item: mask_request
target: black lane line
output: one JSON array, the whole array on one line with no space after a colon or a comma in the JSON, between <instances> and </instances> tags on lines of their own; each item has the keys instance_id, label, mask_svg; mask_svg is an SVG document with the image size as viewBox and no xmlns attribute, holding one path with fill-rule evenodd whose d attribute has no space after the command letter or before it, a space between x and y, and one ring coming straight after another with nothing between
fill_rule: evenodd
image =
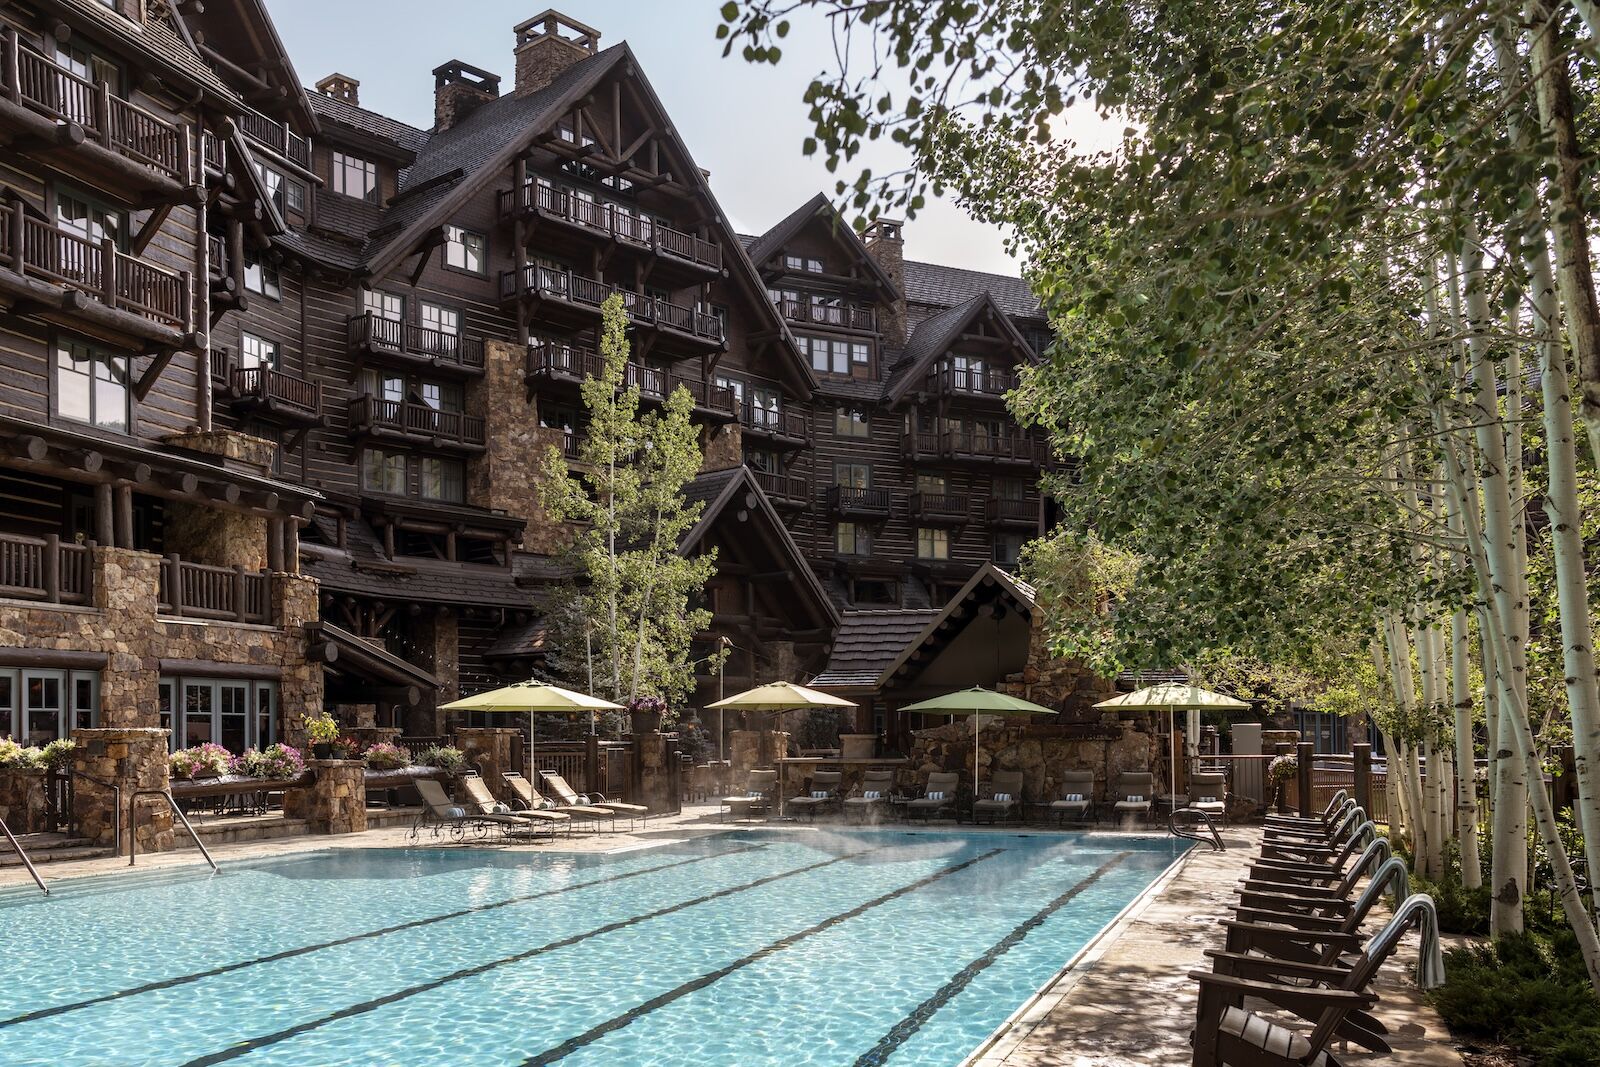
<instances>
[{"instance_id":1,"label":"black lane line","mask_svg":"<svg viewBox=\"0 0 1600 1067\"><path fill-rule=\"evenodd\" d=\"M798 942L827 930L892 900L915 891L1001 853L1005 849L994 849L954 866L941 870L910 884L887 893L766 946L730 964L685 983L558 1045L525 1059L521 1067L547 1067L600 1038L625 1027L656 1010Z\"/></svg>"},{"instance_id":2,"label":"black lane line","mask_svg":"<svg viewBox=\"0 0 1600 1067\"><path fill-rule=\"evenodd\" d=\"M879 1067L902 1045L913 1036L940 1010L984 971L1056 912L1130 856L1133 852L1122 852L1115 855L1068 891L1057 897L1037 913L1020 924L982 955L970 963L890 1029L874 1046L855 1061L854 1067Z\"/></svg>"},{"instance_id":3,"label":"black lane line","mask_svg":"<svg viewBox=\"0 0 1600 1067\"><path fill-rule=\"evenodd\" d=\"M40 1009L0 1021L0 1029L47 1018L141 994L172 988L255 966L268 964L323 950L426 926L456 918L633 878L681 866L751 851L761 846L745 845L717 853L692 857L573 885L509 898L505 900L471 907L374 930L220 966L203 971L147 983L139 986L78 1001Z\"/></svg>"},{"instance_id":4,"label":"black lane line","mask_svg":"<svg viewBox=\"0 0 1600 1067\"><path fill-rule=\"evenodd\" d=\"M406 988L273 1033L250 1039L228 1049L187 1061L182 1067L208 1067L235 1059L260 1048L269 1046L321 1027L329 1023L360 1015L457 981L481 975L499 967L519 962L651 919L660 917L724 897L836 864L877 849L867 849L766 876L755 880L612 923L509 956L455 971L438 979Z\"/></svg>"}]
</instances>

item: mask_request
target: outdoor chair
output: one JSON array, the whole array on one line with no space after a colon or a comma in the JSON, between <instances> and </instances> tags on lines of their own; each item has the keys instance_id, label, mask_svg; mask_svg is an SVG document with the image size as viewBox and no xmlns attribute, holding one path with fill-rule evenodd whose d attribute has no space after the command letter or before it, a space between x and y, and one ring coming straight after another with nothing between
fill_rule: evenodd
<instances>
[{"instance_id":1,"label":"outdoor chair","mask_svg":"<svg viewBox=\"0 0 1600 1067\"><path fill-rule=\"evenodd\" d=\"M1124 772L1119 775L1113 808L1117 816L1141 816L1147 821L1153 816L1155 783L1154 775L1148 772Z\"/></svg>"},{"instance_id":2,"label":"outdoor chair","mask_svg":"<svg viewBox=\"0 0 1600 1067\"><path fill-rule=\"evenodd\" d=\"M745 795L739 796L727 796L722 799L721 804L728 814L747 820L759 815L765 816L770 815L776 791L777 770L753 770L747 775Z\"/></svg>"},{"instance_id":3,"label":"outdoor chair","mask_svg":"<svg viewBox=\"0 0 1600 1067\"><path fill-rule=\"evenodd\" d=\"M887 810L894 783L894 772L886 770L870 770L864 776L860 795L848 797L842 803L847 817L854 812L862 823L874 817L876 812Z\"/></svg>"},{"instance_id":4,"label":"outdoor chair","mask_svg":"<svg viewBox=\"0 0 1600 1067\"><path fill-rule=\"evenodd\" d=\"M808 791L800 795L787 800L787 808L798 813L805 813L813 822L819 811L841 805L840 788L842 781L842 772L818 770L812 774Z\"/></svg>"},{"instance_id":5,"label":"outdoor chair","mask_svg":"<svg viewBox=\"0 0 1600 1067\"><path fill-rule=\"evenodd\" d=\"M1268 856L1263 845L1263 855L1252 861L1250 873L1251 880L1268 880L1317 885L1327 885L1341 881L1347 874L1346 864L1351 858L1368 849L1377 838L1376 825L1367 819L1357 830L1350 834L1340 852L1330 856L1324 855L1305 860Z\"/></svg>"},{"instance_id":6,"label":"outdoor chair","mask_svg":"<svg viewBox=\"0 0 1600 1067\"><path fill-rule=\"evenodd\" d=\"M1265 815L1265 824L1270 827L1295 827L1299 826L1326 827L1337 821L1337 817L1349 796L1346 790L1342 789L1336 792L1322 811L1314 814L1309 818L1296 815L1269 813Z\"/></svg>"},{"instance_id":7,"label":"outdoor chair","mask_svg":"<svg viewBox=\"0 0 1600 1067\"><path fill-rule=\"evenodd\" d=\"M987 816L992 823L1013 817L1022 822L1022 811L1024 779L1021 771L1003 771L994 774L991 780L982 787L982 794L975 802L973 808L973 821L976 825L980 819Z\"/></svg>"},{"instance_id":8,"label":"outdoor chair","mask_svg":"<svg viewBox=\"0 0 1600 1067\"><path fill-rule=\"evenodd\" d=\"M1324 837L1276 837L1269 839L1264 838L1260 847L1260 857L1264 859L1284 859L1294 862L1321 862L1340 852L1359 828L1369 821L1363 809L1352 805L1332 834Z\"/></svg>"},{"instance_id":9,"label":"outdoor chair","mask_svg":"<svg viewBox=\"0 0 1600 1067\"><path fill-rule=\"evenodd\" d=\"M601 793L580 794L571 787L559 772L543 771L541 775L545 784L561 803L571 806L589 806L611 811L618 818L627 817L630 821L630 830L635 819L642 821L648 826L649 809L645 806L607 798Z\"/></svg>"},{"instance_id":10,"label":"outdoor chair","mask_svg":"<svg viewBox=\"0 0 1600 1067\"><path fill-rule=\"evenodd\" d=\"M462 804L475 814L488 815L508 815L521 821L530 833L536 828L543 830L553 837L559 828L570 828L570 816L559 812L533 809L517 811L497 800L490 791L486 782L481 776L468 775L459 782L463 793Z\"/></svg>"},{"instance_id":11,"label":"outdoor chair","mask_svg":"<svg viewBox=\"0 0 1600 1067\"><path fill-rule=\"evenodd\" d=\"M1188 807L1227 824L1227 780L1225 774L1217 772L1197 772L1190 774L1188 788Z\"/></svg>"},{"instance_id":12,"label":"outdoor chair","mask_svg":"<svg viewBox=\"0 0 1600 1067\"><path fill-rule=\"evenodd\" d=\"M1358 810L1358 806L1353 799L1346 799L1335 812L1333 816L1327 823L1317 822L1290 826L1274 825L1265 827L1263 833L1263 841L1326 841L1341 827L1351 811Z\"/></svg>"},{"instance_id":13,"label":"outdoor chair","mask_svg":"<svg viewBox=\"0 0 1600 1067\"><path fill-rule=\"evenodd\" d=\"M1356 900L1324 901L1320 910L1293 910L1289 900L1274 900L1263 894L1252 895L1251 902L1240 901L1233 918L1222 921L1227 932L1224 950L1235 953L1258 953L1272 958L1333 966L1348 952L1358 951L1362 942L1361 927L1387 889L1396 905L1406 897L1409 885L1406 864L1394 856L1383 863Z\"/></svg>"},{"instance_id":14,"label":"outdoor chair","mask_svg":"<svg viewBox=\"0 0 1600 1067\"><path fill-rule=\"evenodd\" d=\"M1094 811L1094 772L1090 770L1080 771L1068 771L1063 773L1059 798L1050 803L1050 810L1057 818L1059 826L1070 816L1081 822L1087 822Z\"/></svg>"},{"instance_id":15,"label":"outdoor chair","mask_svg":"<svg viewBox=\"0 0 1600 1067\"><path fill-rule=\"evenodd\" d=\"M472 813L465 806L453 802L437 780L420 778L414 780L423 808L409 831L409 838L416 840L424 827L431 827L433 837L447 831L454 839L461 840L469 831L482 838L492 829L497 829L505 836L513 836L526 830L527 824L508 815Z\"/></svg>"},{"instance_id":16,"label":"outdoor chair","mask_svg":"<svg viewBox=\"0 0 1600 1067\"><path fill-rule=\"evenodd\" d=\"M1323 877L1312 879L1297 877L1294 873L1262 868L1260 876L1241 879L1238 889L1241 906L1260 907L1279 910L1291 910L1328 915L1342 915L1356 885L1363 876L1376 873L1391 857L1391 848L1387 838L1375 837L1354 864L1338 878L1337 884L1329 884L1325 870L1317 873Z\"/></svg>"},{"instance_id":17,"label":"outdoor chair","mask_svg":"<svg viewBox=\"0 0 1600 1067\"><path fill-rule=\"evenodd\" d=\"M502 777L518 802L527 810L551 811L569 816L573 823L588 824L597 832L602 823L608 823L615 829L615 814L607 809L585 805L561 805L542 796L524 776L516 772L503 772Z\"/></svg>"},{"instance_id":18,"label":"outdoor chair","mask_svg":"<svg viewBox=\"0 0 1600 1067\"><path fill-rule=\"evenodd\" d=\"M927 821L938 815L948 813L954 816L959 775L953 772L931 772L923 796L909 801L904 807L907 820L920 814Z\"/></svg>"},{"instance_id":19,"label":"outdoor chair","mask_svg":"<svg viewBox=\"0 0 1600 1067\"><path fill-rule=\"evenodd\" d=\"M708 764L694 766L689 777L689 795L691 800L707 801L717 791L716 784L716 768Z\"/></svg>"}]
</instances>

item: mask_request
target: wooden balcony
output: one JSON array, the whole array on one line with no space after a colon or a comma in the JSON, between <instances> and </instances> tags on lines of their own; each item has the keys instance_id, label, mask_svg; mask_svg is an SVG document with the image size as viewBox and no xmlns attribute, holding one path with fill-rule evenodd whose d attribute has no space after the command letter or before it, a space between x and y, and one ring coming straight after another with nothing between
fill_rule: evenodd
<instances>
[{"instance_id":1,"label":"wooden balcony","mask_svg":"<svg viewBox=\"0 0 1600 1067\"><path fill-rule=\"evenodd\" d=\"M7 26L0 36L0 136L28 155L73 156L97 183L141 202L151 193L157 202L174 198L194 184L190 126L163 118L110 92L108 85L88 80L23 45L15 29Z\"/></svg>"},{"instance_id":2,"label":"wooden balcony","mask_svg":"<svg viewBox=\"0 0 1600 1067\"><path fill-rule=\"evenodd\" d=\"M227 366L225 371L226 395L235 408L256 416L304 426L314 426L323 424L322 385L270 367L249 367ZM213 350L214 365L218 354Z\"/></svg>"},{"instance_id":3,"label":"wooden balcony","mask_svg":"<svg viewBox=\"0 0 1600 1067\"><path fill-rule=\"evenodd\" d=\"M247 138L259 146L266 148L279 156L302 167L309 168L311 160L310 141L296 134L282 123L246 106L238 118L239 129Z\"/></svg>"},{"instance_id":4,"label":"wooden balcony","mask_svg":"<svg viewBox=\"0 0 1600 1067\"><path fill-rule=\"evenodd\" d=\"M784 298L778 302L780 313L787 322L803 325L826 326L858 332L872 333L877 331L875 308L869 305L840 304L832 305L813 302L809 300Z\"/></svg>"},{"instance_id":5,"label":"wooden balcony","mask_svg":"<svg viewBox=\"0 0 1600 1067\"><path fill-rule=\"evenodd\" d=\"M717 422L732 422L737 416L737 401L732 388L721 387L671 372L668 379L667 389L668 395L681 386L689 392L693 401L693 414L705 420Z\"/></svg>"},{"instance_id":6,"label":"wooden balcony","mask_svg":"<svg viewBox=\"0 0 1600 1067\"><path fill-rule=\"evenodd\" d=\"M251 572L241 566L223 567L187 562L175 554L162 559L160 568L158 609L167 615L243 623L266 624L272 621L269 574L266 570Z\"/></svg>"},{"instance_id":7,"label":"wooden balcony","mask_svg":"<svg viewBox=\"0 0 1600 1067\"><path fill-rule=\"evenodd\" d=\"M540 338L529 343L524 374L530 390L556 385L568 387L569 392L587 379L600 377L603 366L601 357L594 349L569 343L555 338ZM630 361L624 371L624 387L638 385L642 399L651 402L664 401L669 389L669 375L664 369Z\"/></svg>"},{"instance_id":8,"label":"wooden balcony","mask_svg":"<svg viewBox=\"0 0 1600 1067\"><path fill-rule=\"evenodd\" d=\"M890 508L890 492L886 489L834 486L829 489L827 498L829 513L848 518L887 519Z\"/></svg>"},{"instance_id":9,"label":"wooden balcony","mask_svg":"<svg viewBox=\"0 0 1600 1067\"><path fill-rule=\"evenodd\" d=\"M1017 388L1020 380L1015 373L996 369L977 370L972 368L955 367L946 362L935 367L929 374L928 387L932 391L963 398L1003 402L1006 394Z\"/></svg>"},{"instance_id":10,"label":"wooden balcony","mask_svg":"<svg viewBox=\"0 0 1600 1067\"><path fill-rule=\"evenodd\" d=\"M751 470L754 478L776 508L780 510L792 510L804 508L810 504L809 487L805 479L793 475L756 470Z\"/></svg>"},{"instance_id":11,"label":"wooden balcony","mask_svg":"<svg viewBox=\"0 0 1600 1067\"><path fill-rule=\"evenodd\" d=\"M990 466L1042 468L1048 456L1046 443L1021 434L1009 433L996 434L949 429L941 431L918 431L905 433L902 438L903 452L906 459L912 462L941 462Z\"/></svg>"},{"instance_id":12,"label":"wooden balcony","mask_svg":"<svg viewBox=\"0 0 1600 1067\"><path fill-rule=\"evenodd\" d=\"M504 190L497 195L498 213L503 220L520 215L574 229L617 244L622 248L646 251L660 258L664 264L679 266L696 274L719 275L724 264L720 245L644 217L624 211L609 203L577 196L566 190L529 182L520 191Z\"/></svg>"},{"instance_id":13,"label":"wooden balcony","mask_svg":"<svg viewBox=\"0 0 1600 1067\"><path fill-rule=\"evenodd\" d=\"M352 398L349 404L349 423L353 433L377 437L414 441L439 449L482 451L486 442L485 424L481 417L439 410L424 404L363 395Z\"/></svg>"},{"instance_id":14,"label":"wooden balcony","mask_svg":"<svg viewBox=\"0 0 1600 1067\"><path fill-rule=\"evenodd\" d=\"M766 441L777 447L794 449L806 447L810 440L807 419L804 412L784 409L776 410L759 405L747 398L740 411L740 422L744 435Z\"/></svg>"},{"instance_id":15,"label":"wooden balcony","mask_svg":"<svg viewBox=\"0 0 1600 1067\"><path fill-rule=\"evenodd\" d=\"M462 336L382 317L370 312L350 316L347 326L348 343L360 362L371 361L408 367L475 375L482 373L484 365L484 347L482 339Z\"/></svg>"},{"instance_id":16,"label":"wooden balcony","mask_svg":"<svg viewBox=\"0 0 1600 1067\"><path fill-rule=\"evenodd\" d=\"M21 299L43 302L51 313L68 316L79 312L103 327L126 337L179 344L192 329L192 304L189 272L176 272L119 250L111 237L94 241L30 215L22 201L16 201L0 217L0 265L14 277L8 279L0 271L0 288Z\"/></svg>"},{"instance_id":17,"label":"wooden balcony","mask_svg":"<svg viewBox=\"0 0 1600 1067\"><path fill-rule=\"evenodd\" d=\"M93 601L93 542L82 544L63 542L55 535L39 538L0 533L0 597L52 604L87 605Z\"/></svg>"},{"instance_id":18,"label":"wooden balcony","mask_svg":"<svg viewBox=\"0 0 1600 1067\"><path fill-rule=\"evenodd\" d=\"M1033 529L1038 527L1041 520L1039 502L1023 499L999 497L995 496L988 499L985 504L985 517L991 524L1012 527Z\"/></svg>"},{"instance_id":19,"label":"wooden balcony","mask_svg":"<svg viewBox=\"0 0 1600 1067\"><path fill-rule=\"evenodd\" d=\"M970 519L970 498L963 494L948 494L917 491L912 493L909 499L910 515L917 524L929 526L949 526L962 525Z\"/></svg>"},{"instance_id":20,"label":"wooden balcony","mask_svg":"<svg viewBox=\"0 0 1600 1067\"><path fill-rule=\"evenodd\" d=\"M601 304L614 293L620 294L630 321L636 328L656 330L659 340L675 339L701 349L719 348L724 345L723 324L718 316L668 301L651 297L582 275L531 264L501 274L501 297L506 300L525 298L534 302L539 315L553 321L591 327L599 319Z\"/></svg>"}]
</instances>

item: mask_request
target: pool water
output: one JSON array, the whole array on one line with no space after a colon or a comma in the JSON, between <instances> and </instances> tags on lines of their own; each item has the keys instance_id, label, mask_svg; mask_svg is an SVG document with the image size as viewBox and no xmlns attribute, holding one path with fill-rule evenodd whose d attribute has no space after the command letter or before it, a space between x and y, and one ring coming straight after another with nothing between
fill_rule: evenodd
<instances>
[{"instance_id":1,"label":"pool water","mask_svg":"<svg viewBox=\"0 0 1600 1067\"><path fill-rule=\"evenodd\" d=\"M224 867L218 876L184 871L58 883L50 899L10 889L0 897L0 1064L99 1067L237 1064L241 1067L616 1065L957 1065L1183 851L1176 841L1116 835L1037 835L820 831L813 833L735 833L606 856L471 850L332 850Z\"/></svg>"}]
</instances>

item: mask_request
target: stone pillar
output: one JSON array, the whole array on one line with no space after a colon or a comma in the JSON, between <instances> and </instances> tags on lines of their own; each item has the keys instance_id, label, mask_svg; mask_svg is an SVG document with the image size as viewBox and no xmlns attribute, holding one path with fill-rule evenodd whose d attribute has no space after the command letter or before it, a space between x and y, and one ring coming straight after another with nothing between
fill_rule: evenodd
<instances>
[{"instance_id":1,"label":"stone pillar","mask_svg":"<svg viewBox=\"0 0 1600 1067\"><path fill-rule=\"evenodd\" d=\"M321 664L307 661L303 625L320 617L318 603L320 583L312 577L285 573L271 575L270 588L275 621L287 633L298 635L299 639L290 643L283 659L279 685L280 736L291 746L305 748L304 723L307 717L320 713L324 706L324 677Z\"/></svg>"},{"instance_id":2,"label":"stone pillar","mask_svg":"<svg viewBox=\"0 0 1600 1067\"><path fill-rule=\"evenodd\" d=\"M107 668L102 674L100 698L101 711L100 722L103 727L154 727L159 725L159 660L164 642L156 621L159 584L160 556L128 549L97 547L94 552L95 605L100 608L116 643L109 648Z\"/></svg>"},{"instance_id":3,"label":"stone pillar","mask_svg":"<svg viewBox=\"0 0 1600 1067\"><path fill-rule=\"evenodd\" d=\"M436 697L436 704L449 703L460 696L459 677L459 623L456 614L434 612L430 617L420 620L416 628L416 636L419 649L419 666L436 677L442 686Z\"/></svg>"},{"instance_id":4,"label":"stone pillar","mask_svg":"<svg viewBox=\"0 0 1600 1067\"><path fill-rule=\"evenodd\" d=\"M14 834L22 834L40 832L48 829L44 781L46 774L44 769L0 768L0 821L4 821Z\"/></svg>"},{"instance_id":5,"label":"stone pillar","mask_svg":"<svg viewBox=\"0 0 1600 1067\"><path fill-rule=\"evenodd\" d=\"M743 464L742 439L742 429L737 421L719 427L715 426L707 427L703 432L702 446L703 454L701 473L738 467Z\"/></svg>"},{"instance_id":6,"label":"stone pillar","mask_svg":"<svg viewBox=\"0 0 1600 1067\"><path fill-rule=\"evenodd\" d=\"M77 744L72 757L72 769L80 776L74 786L74 811L81 837L100 847L116 847L119 854L126 854L134 828L129 825L128 807L135 791L169 789L167 750L168 734L159 728L100 728L73 730L72 735ZM174 846L173 817L166 800L151 797L139 802L136 833L139 853L171 850ZM122 820L120 842L116 832L118 817ZM119 807L112 785L121 790Z\"/></svg>"},{"instance_id":7,"label":"stone pillar","mask_svg":"<svg viewBox=\"0 0 1600 1067\"><path fill-rule=\"evenodd\" d=\"M495 799L510 804L511 796L502 779L502 772L512 769L511 759L512 739L520 732L514 728L480 728L458 727L454 734L456 745L466 756L469 766L478 768Z\"/></svg>"},{"instance_id":8,"label":"stone pillar","mask_svg":"<svg viewBox=\"0 0 1600 1067\"><path fill-rule=\"evenodd\" d=\"M309 760L306 765L315 772L315 780L310 787L286 790L285 795L285 816L306 818L310 832L322 834L360 833L367 829L364 762L360 760Z\"/></svg>"},{"instance_id":9,"label":"stone pillar","mask_svg":"<svg viewBox=\"0 0 1600 1067\"><path fill-rule=\"evenodd\" d=\"M639 778L635 795L630 800L647 806L652 813L666 813L678 810L679 800L673 793L667 760L667 737L658 731L633 734Z\"/></svg>"},{"instance_id":10,"label":"stone pillar","mask_svg":"<svg viewBox=\"0 0 1600 1067\"><path fill-rule=\"evenodd\" d=\"M775 767L776 760L787 756L790 734L785 731L766 730L761 732L759 749L760 761L760 766L767 768Z\"/></svg>"}]
</instances>

